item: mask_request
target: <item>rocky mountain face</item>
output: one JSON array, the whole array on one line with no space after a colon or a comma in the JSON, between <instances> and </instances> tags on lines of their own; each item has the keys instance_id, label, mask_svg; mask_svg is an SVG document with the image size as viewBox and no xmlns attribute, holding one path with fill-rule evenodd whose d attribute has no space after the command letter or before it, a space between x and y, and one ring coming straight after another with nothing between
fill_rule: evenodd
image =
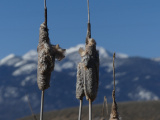
<instances>
[{"instance_id":1,"label":"rocky mountain face","mask_svg":"<svg viewBox=\"0 0 160 120\"><path fill-rule=\"evenodd\" d=\"M28 103L28 98L35 113L39 113L40 109L40 104L41 92L38 88L37 83L37 51L32 50L22 56L18 56L11 54L1 60L0 61L0 120L14 120L18 118L26 116L31 114ZM160 96L160 59L150 59L138 57L129 57L124 54L118 54L117 52L116 59L116 98L117 102L128 101L153 100L159 100ZM60 109L77 106L79 105L79 101L75 98L76 80L77 65L80 60L80 56L78 52L79 48L85 45L78 45L75 47L73 47L67 50L66 54L66 58L60 62L56 62L55 69L52 75L51 79L50 88L45 91L44 111L47 111L56 109ZM112 101L113 79L112 57L113 53L107 51L101 47L97 47L99 51L100 57L99 89L97 98L93 104L102 103L104 95L105 96L110 103ZM84 99L84 105L87 105L89 103Z\"/></svg>"}]
</instances>

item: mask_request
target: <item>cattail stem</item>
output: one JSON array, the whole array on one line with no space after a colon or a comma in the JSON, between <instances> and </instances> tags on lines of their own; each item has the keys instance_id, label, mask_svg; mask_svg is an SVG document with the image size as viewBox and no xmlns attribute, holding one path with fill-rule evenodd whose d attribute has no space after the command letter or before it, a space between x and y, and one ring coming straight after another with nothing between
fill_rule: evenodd
<instances>
[{"instance_id":1,"label":"cattail stem","mask_svg":"<svg viewBox=\"0 0 160 120\"><path fill-rule=\"evenodd\" d=\"M115 64L114 66L115 60L115 54L114 52L113 59L113 78L114 84L114 88L113 88L115 92Z\"/></svg>"},{"instance_id":2,"label":"cattail stem","mask_svg":"<svg viewBox=\"0 0 160 120\"><path fill-rule=\"evenodd\" d=\"M91 30L90 17L89 4L89 0L87 0L88 8L88 22L87 35L88 38L91 38Z\"/></svg>"},{"instance_id":3,"label":"cattail stem","mask_svg":"<svg viewBox=\"0 0 160 120\"><path fill-rule=\"evenodd\" d=\"M43 120L43 112L44 100L44 90L42 90L41 101L41 107L40 116L40 120Z\"/></svg>"},{"instance_id":4,"label":"cattail stem","mask_svg":"<svg viewBox=\"0 0 160 120\"><path fill-rule=\"evenodd\" d=\"M28 95L27 98L27 99L29 107L31 111L32 115L34 118L34 120L38 120L37 119L32 109L29 99Z\"/></svg>"},{"instance_id":5,"label":"cattail stem","mask_svg":"<svg viewBox=\"0 0 160 120\"><path fill-rule=\"evenodd\" d=\"M92 102L90 98L89 101L89 120L92 120Z\"/></svg>"},{"instance_id":6,"label":"cattail stem","mask_svg":"<svg viewBox=\"0 0 160 120\"><path fill-rule=\"evenodd\" d=\"M87 0L88 8L88 23L90 23L90 17L89 4L89 0Z\"/></svg>"},{"instance_id":7,"label":"cattail stem","mask_svg":"<svg viewBox=\"0 0 160 120\"><path fill-rule=\"evenodd\" d=\"M46 0L44 0L44 8L46 8Z\"/></svg>"},{"instance_id":8,"label":"cattail stem","mask_svg":"<svg viewBox=\"0 0 160 120\"><path fill-rule=\"evenodd\" d=\"M79 111L79 115L78 120L81 120L81 116L82 110L83 99L81 99L80 102Z\"/></svg>"},{"instance_id":9,"label":"cattail stem","mask_svg":"<svg viewBox=\"0 0 160 120\"><path fill-rule=\"evenodd\" d=\"M45 23L47 27L47 9L46 4L46 0L44 0L44 7L45 11L44 13L45 19Z\"/></svg>"}]
</instances>

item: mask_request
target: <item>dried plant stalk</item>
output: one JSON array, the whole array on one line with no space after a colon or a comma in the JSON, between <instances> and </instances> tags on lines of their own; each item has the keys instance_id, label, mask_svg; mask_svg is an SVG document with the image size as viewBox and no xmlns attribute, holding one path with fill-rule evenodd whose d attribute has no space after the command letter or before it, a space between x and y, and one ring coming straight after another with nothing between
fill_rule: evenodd
<instances>
[{"instance_id":1,"label":"dried plant stalk","mask_svg":"<svg viewBox=\"0 0 160 120\"><path fill-rule=\"evenodd\" d=\"M35 120L37 120L36 115L34 113L31 105L30 102L28 95L27 96L27 101L31 112L34 119Z\"/></svg>"},{"instance_id":2,"label":"dried plant stalk","mask_svg":"<svg viewBox=\"0 0 160 120\"><path fill-rule=\"evenodd\" d=\"M114 64L115 58L115 54L114 52L113 59L113 75L114 85L114 89L112 93L112 95L113 101L111 110L110 119L108 120L119 120L118 109L118 108L115 98L115 68Z\"/></svg>"},{"instance_id":3,"label":"dried plant stalk","mask_svg":"<svg viewBox=\"0 0 160 120\"><path fill-rule=\"evenodd\" d=\"M106 96L104 96L104 100L102 110L102 118L101 116L100 120L108 120L104 118L107 118L108 113L108 109L107 100ZM105 108L106 110L106 115L105 112Z\"/></svg>"}]
</instances>

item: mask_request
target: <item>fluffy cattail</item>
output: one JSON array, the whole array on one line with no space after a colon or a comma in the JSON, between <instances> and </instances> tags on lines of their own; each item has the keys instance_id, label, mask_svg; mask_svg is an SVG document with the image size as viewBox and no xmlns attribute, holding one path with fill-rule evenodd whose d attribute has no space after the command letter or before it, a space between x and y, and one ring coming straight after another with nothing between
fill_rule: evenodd
<instances>
[{"instance_id":1,"label":"fluffy cattail","mask_svg":"<svg viewBox=\"0 0 160 120\"><path fill-rule=\"evenodd\" d=\"M85 72L85 82L84 86L86 98L88 100L94 101L97 95L98 88L99 76L99 54L97 50L96 49L96 43L94 39L90 38L88 38L88 44L86 44L86 48L84 57L83 62L84 60ZM85 57L86 56L88 57Z\"/></svg>"},{"instance_id":2,"label":"fluffy cattail","mask_svg":"<svg viewBox=\"0 0 160 120\"><path fill-rule=\"evenodd\" d=\"M48 35L48 29L45 23L42 23L40 27L39 42L37 49L38 53L38 63L37 76L37 80L38 86L40 90L44 90L48 88L49 86L50 88L50 82L51 72L53 71L55 62L55 59L61 60L62 59L66 56L64 56L65 49L62 49L58 46L60 45L51 45Z\"/></svg>"},{"instance_id":3,"label":"fluffy cattail","mask_svg":"<svg viewBox=\"0 0 160 120\"><path fill-rule=\"evenodd\" d=\"M99 73L99 54L97 50L96 49L96 43L94 39L90 38L88 40L88 44L86 44L86 48L84 51L81 47L79 50L79 52L82 58L80 63L78 64L77 75L76 95L76 97L79 99L83 97L85 95L87 100L91 99L91 101L94 101L95 97L96 99L98 89ZM85 82L84 80L85 78Z\"/></svg>"}]
</instances>

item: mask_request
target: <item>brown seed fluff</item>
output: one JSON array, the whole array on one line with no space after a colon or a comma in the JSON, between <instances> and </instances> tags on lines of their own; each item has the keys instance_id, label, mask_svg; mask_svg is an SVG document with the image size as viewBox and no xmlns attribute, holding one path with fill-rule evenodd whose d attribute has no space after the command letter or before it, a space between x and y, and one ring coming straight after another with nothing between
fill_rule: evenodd
<instances>
[{"instance_id":1,"label":"brown seed fluff","mask_svg":"<svg viewBox=\"0 0 160 120\"><path fill-rule=\"evenodd\" d=\"M37 80L38 86L40 90L44 90L48 88L49 86L50 88L50 81L51 73L54 69L55 61L55 59L62 60L65 56L64 57L65 49L60 48L59 45L52 45L50 42L48 34L48 29L45 23L42 23L40 27L39 42L37 49L38 55L38 61L37 76Z\"/></svg>"},{"instance_id":2,"label":"brown seed fluff","mask_svg":"<svg viewBox=\"0 0 160 120\"><path fill-rule=\"evenodd\" d=\"M84 50L83 51L81 47L79 51L81 55L81 61L78 65L77 72L77 76L76 93L76 97L79 99L83 97L85 95L87 100L91 99L91 101L94 101L97 95L98 88L99 74L99 54L97 50L96 49L96 44L95 40L91 38L87 38L87 43L85 47L86 49Z\"/></svg>"}]
</instances>

